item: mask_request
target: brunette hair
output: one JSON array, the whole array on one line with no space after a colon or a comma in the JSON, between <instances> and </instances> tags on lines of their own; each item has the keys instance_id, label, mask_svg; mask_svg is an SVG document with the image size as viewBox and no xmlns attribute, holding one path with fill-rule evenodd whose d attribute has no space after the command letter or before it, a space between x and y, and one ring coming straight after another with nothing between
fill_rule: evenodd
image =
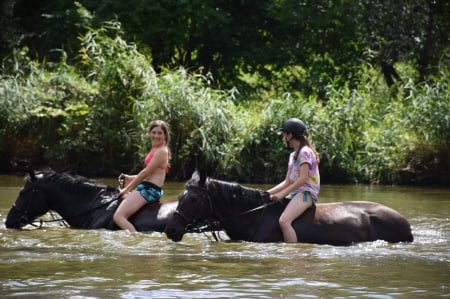
<instances>
[{"instance_id":1,"label":"brunette hair","mask_svg":"<svg viewBox=\"0 0 450 299\"><path fill-rule=\"evenodd\" d=\"M151 122L149 128L148 132L150 132L156 127L160 127L163 131L166 137L166 144L167 146L170 142L170 134L171 134L169 126L165 121L160 120L156 120Z\"/></svg>"},{"instance_id":2,"label":"brunette hair","mask_svg":"<svg viewBox=\"0 0 450 299\"><path fill-rule=\"evenodd\" d=\"M170 160L172 156L171 153L169 146L170 141L170 137L171 133L169 125L164 121L162 120L156 120L151 122L149 128L148 132L150 132L156 127L160 127L163 131L166 137L166 145L169 151L169 160Z\"/></svg>"}]
</instances>

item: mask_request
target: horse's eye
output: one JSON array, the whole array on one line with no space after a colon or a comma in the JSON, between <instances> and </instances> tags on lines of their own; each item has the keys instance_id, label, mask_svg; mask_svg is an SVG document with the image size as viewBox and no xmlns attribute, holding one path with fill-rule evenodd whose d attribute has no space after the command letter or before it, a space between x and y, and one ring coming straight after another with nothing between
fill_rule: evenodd
<instances>
[{"instance_id":1,"label":"horse's eye","mask_svg":"<svg viewBox=\"0 0 450 299\"><path fill-rule=\"evenodd\" d=\"M186 195L185 200L191 202L195 202L196 201L196 197L191 195L188 196L187 197Z\"/></svg>"},{"instance_id":2,"label":"horse's eye","mask_svg":"<svg viewBox=\"0 0 450 299\"><path fill-rule=\"evenodd\" d=\"M183 200L187 197L188 193L185 189L179 196L178 199L179 201Z\"/></svg>"}]
</instances>

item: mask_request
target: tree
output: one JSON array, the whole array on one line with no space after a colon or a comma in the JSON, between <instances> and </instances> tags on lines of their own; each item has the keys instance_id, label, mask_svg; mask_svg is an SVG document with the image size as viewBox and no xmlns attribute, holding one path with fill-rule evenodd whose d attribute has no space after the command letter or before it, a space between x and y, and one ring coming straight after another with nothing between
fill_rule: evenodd
<instances>
[{"instance_id":1,"label":"tree","mask_svg":"<svg viewBox=\"0 0 450 299\"><path fill-rule=\"evenodd\" d=\"M439 64L448 61L450 23L450 3L445 0L362 0L358 1L306 0L299 1L289 0L251 0L247 1L229 0L182 0L136 1L110 0L103 1L83 0L74 3L70 0L50 1L40 0L32 1L33 9L29 9L29 0L6 0L2 7L0 24L5 26L0 37L3 42L2 56L8 55L14 47L28 46L31 54L40 59L58 60L59 56L53 54L52 49L64 49L70 59L77 55L78 36L83 35L87 27L97 25L108 20L115 20L121 23L127 40L137 43L140 48L151 53L154 69L183 66L189 70L201 70L212 73L218 85L227 88L237 86L242 92L246 88L253 89L241 78L243 74L256 75L269 81L293 67L302 68L303 75L289 79L289 84L282 87L290 91L297 90L307 94L316 93L321 94L328 84L356 86L359 82L359 72L362 65L375 65L381 68L388 86L401 79L395 66L398 61L412 63L419 74L417 80L425 80L439 72Z\"/></svg>"}]
</instances>

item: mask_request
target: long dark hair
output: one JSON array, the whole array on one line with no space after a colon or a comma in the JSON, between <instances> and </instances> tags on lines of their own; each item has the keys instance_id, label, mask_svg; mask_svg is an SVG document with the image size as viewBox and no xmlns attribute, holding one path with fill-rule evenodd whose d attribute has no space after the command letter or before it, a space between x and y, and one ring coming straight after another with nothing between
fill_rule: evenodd
<instances>
[{"instance_id":1,"label":"long dark hair","mask_svg":"<svg viewBox=\"0 0 450 299\"><path fill-rule=\"evenodd\" d=\"M298 150L295 154L295 160L296 160L298 156L301 149L302 148L305 146L306 146L310 147L314 154L316 158L318 165L320 162L320 155L319 153L311 143L306 135L301 135L303 136L293 137L296 139L300 141L300 146Z\"/></svg>"}]
</instances>

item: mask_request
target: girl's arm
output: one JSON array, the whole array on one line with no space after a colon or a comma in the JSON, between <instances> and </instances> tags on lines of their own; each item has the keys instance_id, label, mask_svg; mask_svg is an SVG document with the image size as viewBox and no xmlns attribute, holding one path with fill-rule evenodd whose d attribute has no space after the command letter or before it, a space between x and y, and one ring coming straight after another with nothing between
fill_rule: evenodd
<instances>
[{"instance_id":1,"label":"girl's arm","mask_svg":"<svg viewBox=\"0 0 450 299\"><path fill-rule=\"evenodd\" d=\"M266 191L271 194L273 194L279 192L281 190L282 190L287 187L288 183L287 177L286 179L277 185Z\"/></svg>"},{"instance_id":2,"label":"girl's arm","mask_svg":"<svg viewBox=\"0 0 450 299\"><path fill-rule=\"evenodd\" d=\"M166 155L164 150L162 149L158 149L154 154L154 155L149 164L136 175L134 176L130 176L131 180L128 184L126 184L125 188L120 191L119 196L122 196L131 191L140 183L153 172L157 169L158 166L163 165L164 162L165 164L165 157Z\"/></svg>"},{"instance_id":3,"label":"girl's arm","mask_svg":"<svg viewBox=\"0 0 450 299\"><path fill-rule=\"evenodd\" d=\"M273 188L277 190L273 191L268 193L271 193L271 199L274 200L280 200L284 198L290 194L292 192L307 182L308 177L309 167L308 163L302 163L300 166L300 173L299 177L294 183L286 185L284 188L276 189L277 187L281 185L281 184ZM283 183L287 182L287 177L284 182Z\"/></svg>"}]
</instances>

